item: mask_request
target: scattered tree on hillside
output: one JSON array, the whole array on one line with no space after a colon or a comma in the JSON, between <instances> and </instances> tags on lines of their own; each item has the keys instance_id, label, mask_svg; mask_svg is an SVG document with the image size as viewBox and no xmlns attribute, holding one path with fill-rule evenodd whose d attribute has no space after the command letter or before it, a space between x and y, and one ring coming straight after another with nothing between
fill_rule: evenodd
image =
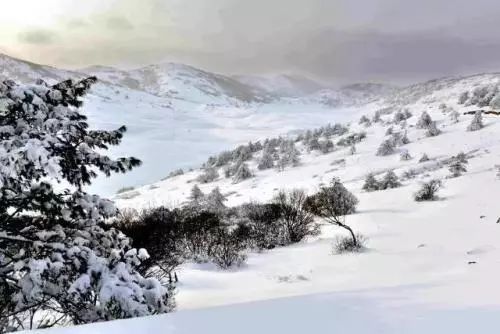
<instances>
[{"instance_id":1,"label":"scattered tree on hillside","mask_svg":"<svg viewBox=\"0 0 500 334\"><path fill-rule=\"evenodd\" d=\"M440 133L441 135L441 130L438 129L436 123L437 122L432 121L428 126L426 131L426 135L427 137L431 137L438 136Z\"/></svg>"},{"instance_id":2,"label":"scattered tree on hillside","mask_svg":"<svg viewBox=\"0 0 500 334\"><path fill-rule=\"evenodd\" d=\"M310 196L306 199L305 207L312 213L324 219L329 223L346 229L350 234L354 245L358 245L358 241L357 237L350 226L345 223L345 216L355 212L358 200L352 193L348 191L338 179L334 178L331 182L329 186L323 186L318 193Z\"/></svg>"},{"instance_id":3,"label":"scattered tree on hillside","mask_svg":"<svg viewBox=\"0 0 500 334\"><path fill-rule=\"evenodd\" d=\"M205 200L207 208L209 211L218 213L223 212L226 208L225 204L224 204L227 200L226 196L225 196L220 192L220 188L216 187L206 196L206 200Z\"/></svg>"},{"instance_id":4,"label":"scattered tree on hillside","mask_svg":"<svg viewBox=\"0 0 500 334\"><path fill-rule=\"evenodd\" d=\"M233 180L234 183L238 183L242 181L250 178L253 177L253 174L250 169L246 163L242 163L239 167L234 175Z\"/></svg>"},{"instance_id":5,"label":"scattered tree on hillside","mask_svg":"<svg viewBox=\"0 0 500 334\"><path fill-rule=\"evenodd\" d=\"M394 142L392 139L388 139L383 141L377 150L376 155L379 156L385 156L390 155L395 153L395 147Z\"/></svg>"},{"instance_id":6,"label":"scattered tree on hillside","mask_svg":"<svg viewBox=\"0 0 500 334\"><path fill-rule=\"evenodd\" d=\"M460 113L455 110L453 110L450 114L450 119L453 123L457 123L459 122L460 114Z\"/></svg>"},{"instance_id":7,"label":"scattered tree on hillside","mask_svg":"<svg viewBox=\"0 0 500 334\"><path fill-rule=\"evenodd\" d=\"M264 151L258 163L257 167L259 170L263 170L273 168L274 164L274 160L272 155L269 152L265 151Z\"/></svg>"},{"instance_id":8,"label":"scattered tree on hillside","mask_svg":"<svg viewBox=\"0 0 500 334\"><path fill-rule=\"evenodd\" d=\"M219 175L216 168L210 167L208 167L204 169L203 173L198 176L197 181L201 183L209 183L215 181L219 176Z\"/></svg>"},{"instance_id":9,"label":"scattered tree on hillside","mask_svg":"<svg viewBox=\"0 0 500 334\"><path fill-rule=\"evenodd\" d=\"M366 176L364 184L362 188L364 190L368 192L376 191L380 189L380 184L377 180L373 174L374 173L370 173Z\"/></svg>"},{"instance_id":10,"label":"scattered tree on hillside","mask_svg":"<svg viewBox=\"0 0 500 334\"><path fill-rule=\"evenodd\" d=\"M407 161L412 159L412 157L407 150L405 150L401 152L400 156L400 160L403 161Z\"/></svg>"},{"instance_id":11,"label":"scattered tree on hillside","mask_svg":"<svg viewBox=\"0 0 500 334\"><path fill-rule=\"evenodd\" d=\"M189 198L190 201L196 204L200 204L205 199L205 195L204 194L198 186L199 185L194 185L191 190Z\"/></svg>"},{"instance_id":12,"label":"scattered tree on hillside","mask_svg":"<svg viewBox=\"0 0 500 334\"><path fill-rule=\"evenodd\" d=\"M422 201L433 201L437 199L438 198L436 194L439 189L441 188L442 184L441 180L434 179L430 181L422 184L421 189L414 194L414 199L419 202Z\"/></svg>"},{"instance_id":13,"label":"scattered tree on hillside","mask_svg":"<svg viewBox=\"0 0 500 334\"><path fill-rule=\"evenodd\" d=\"M449 167L449 171L451 172L451 176L449 177L458 177L460 176L467 171L466 164L467 166L468 162L466 155L462 152L463 153L460 153L456 156L452 158L450 163L448 167Z\"/></svg>"},{"instance_id":14,"label":"scattered tree on hillside","mask_svg":"<svg viewBox=\"0 0 500 334\"><path fill-rule=\"evenodd\" d=\"M425 162L430 160L427 154L425 153L424 153L419 160L419 163Z\"/></svg>"},{"instance_id":15,"label":"scattered tree on hillside","mask_svg":"<svg viewBox=\"0 0 500 334\"><path fill-rule=\"evenodd\" d=\"M397 188L401 186L401 184L397 176L394 172L393 170L389 170L384 176L381 182L380 183L380 189L384 189L382 190L388 189Z\"/></svg>"},{"instance_id":16,"label":"scattered tree on hillside","mask_svg":"<svg viewBox=\"0 0 500 334\"><path fill-rule=\"evenodd\" d=\"M431 125L433 122L429 114L425 111L423 111L416 125L417 128L422 129L428 129Z\"/></svg>"},{"instance_id":17,"label":"scattered tree on hillside","mask_svg":"<svg viewBox=\"0 0 500 334\"><path fill-rule=\"evenodd\" d=\"M468 125L467 130L468 131L476 131L481 129L484 127L482 119L482 113L481 111L477 111L474 116L470 124Z\"/></svg>"},{"instance_id":18,"label":"scattered tree on hillside","mask_svg":"<svg viewBox=\"0 0 500 334\"><path fill-rule=\"evenodd\" d=\"M319 233L319 226L314 221L314 215L310 212L306 210L305 204L307 197L304 191L299 189L295 189L290 191L281 191L273 198L273 203L278 206L280 220L283 222L284 232L287 237L288 241L287 243L295 243L300 241L309 235L314 235Z\"/></svg>"}]
</instances>

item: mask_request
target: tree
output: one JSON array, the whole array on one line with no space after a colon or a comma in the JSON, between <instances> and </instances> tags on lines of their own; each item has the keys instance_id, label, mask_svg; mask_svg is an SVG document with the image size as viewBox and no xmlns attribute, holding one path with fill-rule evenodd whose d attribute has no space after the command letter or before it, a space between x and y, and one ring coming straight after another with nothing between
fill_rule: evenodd
<instances>
[{"instance_id":1,"label":"tree","mask_svg":"<svg viewBox=\"0 0 500 334\"><path fill-rule=\"evenodd\" d=\"M199 175L197 179L199 183L209 183L215 181L219 176L219 175L216 168L211 167L207 167L202 174Z\"/></svg>"},{"instance_id":2,"label":"tree","mask_svg":"<svg viewBox=\"0 0 500 334\"><path fill-rule=\"evenodd\" d=\"M429 114L425 111L423 111L416 125L417 128L424 129L428 129L429 127L432 123L433 122Z\"/></svg>"},{"instance_id":3,"label":"tree","mask_svg":"<svg viewBox=\"0 0 500 334\"><path fill-rule=\"evenodd\" d=\"M284 232L286 236L288 243L295 243L300 241L309 235L314 235L320 232L318 226L314 221L314 215L305 209L305 204L307 197L304 191L299 189L295 189L289 192L281 190L273 199L273 204L277 205L279 209L279 216L284 228Z\"/></svg>"},{"instance_id":4,"label":"tree","mask_svg":"<svg viewBox=\"0 0 500 334\"><path fill-rule=\"evenodd\" d=\"M385 134L387 136L388 136L393 134L393 127L391 126L389 126L386 131Z\"/></svg>"},{"instance_id":5,"label":"tree","mask_svg":"<svg viewBox=\"0 0 500 334\"><path fill-rule=\"evenodd\" d=\"M370 173L366 176L365 181L365 182L362 188L364 190L368 192L380 190L380 184L377 179L376 179L372 173Z\"/></svg>"},{"instance_id":6,"label":"tree","mask_svg":"<svg viewBox=\"0 0 500 334\"><path fill-rule=\"evenodd\" d=\"M475 114L470 124L468 125L467 130L468 131L476 131L481 129L484 127L482 119L482 112L478 110Z\"/></svg>"},{"instance_id":7,"label":"tree","mask_svg":"<svg viewBox=\"0 0 500 334\"><path fill-rule=\"evenodd\" d=\"M460 113L455 110L453 110L450 114L450 118L453 123L458 123L459 121Z\"/></svg>"},{"instance_id":8,"label":"tree","mask_svg":"<svg viewBox=\"0 0 500 334\"><path fill-rule=\"evenodd\" d=\"M236 183L240 182L249 178L253 177L253 175L250 169L246 163L242 163L238 168L235 173L233 178L233 182Z\"/></svg>"},{"instance_id":9,"label":"tree","mask_svg":"<svg viewBox=\"0 0 500 334\"><path fill-rule=\"evenodd\" d=\"M225 204L224 204L227 200L226 196L225 196L220 192L220 188L216 186L206 197L206 205L209 211L215 212L218 213L223 212L226 208Z\"/></svg>"},{"instance_id":10,"label":"tree","mask_svg":"<svg viewBox=\"0 0 500 334\"><path fill-rule=\"evenodd\" d=\"M324 219L329 223L340 227L346 230L350 233L353 243L354 244L358 244L357 238L351 227L345 224L345 216L353 213L356 211L356 207L359 201L353 194L346 189L339 179L334 178L331 182L329 186L323 186L318 193L308 197L305 203L305 208L315 215Z\"/></svg>"},{"instance_id":11,"label":"tree","mask_svg":"<svg viewBox=\"0 0 500 334\"><path fill-rule=\"evenodd\" d=\"M82 105L81 99L97 79L93 77L76 82L69 80L50 86L41 81L32 86L21 86L11 81L4 81L0 86L0 226L0 331L53 326L57 324L79 324L97 321L146 315L171 311L174 304L169 288L155 279L143 277L136 268L150 256L145 250L132 249L130 240L110 223L118 211L111 201L84 192L82 187L91 183L99 171L108 176L114 173L127 171L139 165L140 161L134 158L121 158L114 160L101 153L110 146L119 144L126 130L124 126L114 131L89 130L86 118L79 110ZM56 190L52 185L63 181L72 189Z\"/></svg>"},{"instance_id":12,"label":"tree","mask_svg":"<svg viewBox=\"0 0 500 334\"><path fill-rule=\"evenodd\" d=\"M385 156L390 155L395 153L395 147L394 142L392 139L388 139L383 141L377 150L376 155L379 156Z\"/></svg>"},{"instance_id":13,"label":"tree","mask_svg":"<svg viewBox=\"0 0 500 334\"><path fill-rule=\"evenodd\" d=\"M400 159L403 161L407 161L412 159L412 157L407 150L403 150L405 151L402 151L400 155Z\"/></svg>"},{"instance_id":14,"label":"tree","mask_svg":"<svg viewBox=\"0 0 500 334\"><path fill-rule=\"evenodd\" d=\"M329 140L324 140L320 142L320 151L324 154L326 154L332 152L334 149L334 144L331 140L327 139Z\"/></svg>"},{"instance_id":15,"label":"tree","mask_svg":"<svg viewBox=\"0 0 500 334\"><path fill-rule=\"evenodd\" d=\"M381 182L380 183L380 188L378 189L390 189L400 187L401 185L397 176L394 172L393 170L389 170L384 176Z\"/></svg>"},{"instance_id":16,"label":"tree","mask_svg":"<svg viewBox=\"0 0 500 334\"><path fill-rule=\"evenodd\" d=\"M204 194L198 186L199 185L194 185L191 190L190 194L189 199L191 202L199 205L205 199L205 195Z\"/></svg>"},{"instance_id":17,"label":"tree","mask_svg":"<svg viewBox=\"0 0 500 334\"><path fill-rule=\"evenodd\" d=\"M470 92L466 91L462 93L461 93L459 97L458 103L461 104L466 104L466 103L469 99L469 93Z\"/></svg>"},{"instance_id":18,"label":"tree","mask_svg":"<svg viewBox=\"0 0 500 334\"><path fill-rule=\"evenodd\" d=\"M274 165L274 160L271 154L265 151L264 151L260 160L259 160L257 168L260 170L263 170L272 168Z\"/></svg>"},{"instance_id":19,"label":"tree","mask_svg":"<svg viewBox=\"0 0 500 334\"><path fill-rule=\"evenodd\" d=\"M352 144L349 149L349 153L352 155L356 154L357 150L355 144Z\"/></svg>"},{"instance_id":20,"label":"tree","mask_svg":"<svg viewBox=\"0 0 500 334\"><path fill-rule=\"evenodd\" d=\"M426 135L427 137L431 137L438 136L440 133L441 135L441 130L438 129L436 125L436 122L432 121L431 121L429 125L427 126Z\"/></svg>"},{"instance_id":21,"label":"tree","mask_svg":"<svg viewBox=\"0 0 500 334\"><path fill-rule=\"evenodd\" d=\"M467 172L466 165L468 162L466 155L462 152L463 153L460 153L456 156L452 158L450 163L449 166L449 170L451 173L451 177L458 177L462 175L462 173L463 173Z\"/></svg>"},{"instance_id":22,"label":"tree","mask_svg":"<svg viewBox=\"0 0 500 334\"><path fill-rule=\"evenodd\" d=\"M434 179L430 181L422 184L420 189L414 194L414 199L419 202L422 201L433 201L437 199L437 194L436 196L437 191L441 188L442 184L441 180Z\"/></svg>"},{"instance_id":23,"label":"tree","mask_svg":"<svg viewBox=\"0 0 500 334\"><path fill-rule=\"evenodd\" d=\"M419 160L419 163L425 162L430 160L427 154L425 153L424 153Z\"/></svg>"}]
</instances>

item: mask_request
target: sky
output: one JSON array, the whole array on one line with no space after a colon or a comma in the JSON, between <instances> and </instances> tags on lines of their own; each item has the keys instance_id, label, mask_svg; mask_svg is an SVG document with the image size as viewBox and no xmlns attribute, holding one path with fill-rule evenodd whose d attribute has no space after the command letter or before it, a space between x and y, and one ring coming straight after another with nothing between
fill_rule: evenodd
<instances>
[{"instance_id":1,"label":"sky","mask_svg":"<svg viewBox=\"0 0 500 334\"><path fill-rule=\"evenodd\" d=\"M172 61L190 64L210 71L235 74L297 73L332 82L381 81L409 82L443 76L500 70L500 0L490 0L244 0L21 0L9 1L3 0L0 15L0 51L9 55L39 63L74 69L96 64L130 68L154 63Z\"/></svg>"}]
</instances>

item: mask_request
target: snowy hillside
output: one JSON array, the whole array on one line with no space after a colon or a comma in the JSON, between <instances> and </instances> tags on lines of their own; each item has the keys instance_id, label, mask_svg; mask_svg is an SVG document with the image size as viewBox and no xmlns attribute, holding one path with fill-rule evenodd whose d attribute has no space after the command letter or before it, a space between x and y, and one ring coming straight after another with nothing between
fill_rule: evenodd
<instances>
[{"instance_id":1,"label":"snowy hillside","mask_svg":"<svg viewBox=\"0 0 500 334\"><path fill-rule=\"evenodd\" d=\"M288 309L300 319L290 321L290 334L304 331L303 322L310 318L317 333L335 330L359 333L444 332L465 333L474 328L482 328L486 332L495 332L500 326L500 322L494 315L500 307L497 285L500 273L497 267L500 250L498 246L500 180L496 165L500 165L500 117L493 115L483 115L484 127L476 131L467 130L474 116L463 113L476 110L481 103L481 91L499 92L497 75L484 75L461 79L445 80L413 86L385 104L373 103L350 111L345 120L350 120L349 133L329 137L335 144L333 151L325 153L318 150L308 150L301 137L294 142L300 153L300 163L295 167L290 165L279 171L275 168L260 170L256 167L263 153L259 151L247 162L254 176L240 182L231 177L225 179L222 167L215 182L199 183L198 178L204 171L196 170L120 194L116 198L121 207L179 206L186 201L195 183L206 193L217 187L226 195L230 206L250 201L266 202L280 189L302 188L312 193L336 176L360 199L358 213L347 217L347 222L368 239L368 250L360 254L332 255L332 243L343 230L325 225L320 236L294 246L251 254L246 265L231 271L222 271L210 265L187 264L179 271L178 314L152 319L148 323L155 328L161 324L182 333L195 329L183 319L205 324L203 328L225 333L235 329L232 322L221 324L207 319L225 319L229 314L238 319L251 315L266 322L266 326L259 322L247 327L257 332L282 325L285 320L281 315ZM367 175L371 172L379 181L392 169L402 183L398 188L369 192L362 189ZM438 178L444 182L437 201L417 202L412 198L422 183ZM452 178L451 164L462 151L468 161L464 175ZM349 135L366 131L366 137L356 144L354 155L350 146L338 145ZM291 296L300 297L188 312L182 310L213 306L252 302ZM376 155L383 140L397 140L393 153ZM437 130L430 131L420 120L424 111L429 114ZM126 323L109 325L97 325L95 330L122 329ZM458 104L462 92L468 92L469 101ZM409 141L399 141L399 134L406 136ZM131 323L138 326L142 322L137 320ZM365 114L367 121L358 122Z\"/></svg>"},{"instance_id":2,"label":"snowy hillside","mask_svg":"<svg viewBox=\"0 0 500 334\"><path fill-rule=\"evenodd\" d=\"M178 271L177 313L55 330L49 332L74 333L135 333L139 331L189 333L200 331L211 333L240 333L272 332L303 333L309 331L320 333L342 332L351 333L468 333L474 330L493 334L500 326L497 314L500 308L497 284L500 273L497 267L500 250L498 246L498 212L500 148L500 118L493 114L483 114L483 127L469 128L475 115L463 114L478 109L491 110L499 91L497 75L485 75L418 85L393 99L351 108L339 119L329 120L338 124L281 138L285 142L292 142L299 153L300 163L260 170L257 165L262 162L262 153L253 140L254 154L246 161L254 177L236 181L233 176L225 177L224 167L216 167L219 176L212 182L200 183L197 178L206 171L199 169L117 195L117 203L123 208L140 208L164 205L171 207L183 204L196 183L205 194L219 186L231 207L248 201L266 202L280 189L303 188L312 193L336 176L360 199L357 213L347 216L346 221L354 230L367 238L366 251L352 254L334 254L331 246L344 231L331 225L323 225L321 234L294 245L250 254L245 265L222 271L212 264L185 263ZM371 172L380 183L391 169L402 183L391 189L373 191L364 190L366 177ZM443 182L436 201L415 202L414 195L423 183L436 178ZM464 152L465 169L456 175L452 164ZM392 143L392 150L380 150L384 140ZM334 147L320 146L328 139L334 143ZM319 146L315 147L314 134L319 134ZM244 133L237 130L233 134L238 136Z\"/></svg>"}]
</instances>

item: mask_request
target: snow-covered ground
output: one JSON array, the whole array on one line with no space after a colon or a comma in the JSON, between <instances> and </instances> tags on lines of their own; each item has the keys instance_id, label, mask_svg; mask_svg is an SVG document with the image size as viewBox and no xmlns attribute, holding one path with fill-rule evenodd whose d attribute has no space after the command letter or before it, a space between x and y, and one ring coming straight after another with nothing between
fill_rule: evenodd
<instances>
[{"instance_id":1,"label":"snow-covered ground","mask_svg":"<svg viewBox=\"0 0 500 334\"><path fill-rule=\"evenodd\" d=\"M160 205L175 206L186 200L200 170L160 181L170 171L179 167L195 167L213 154L238 144L337 122L350 122L350 131L366 131L368 137L357 145L357 153L351 156L348 148L337 147L333 152L326 154L302 152L300 167L287 167L282 173L275 170L256 171L255 160L250 164L256 176L237 184L221 175L217 181L199 186L205 193L218 186L228 197L228 206L253 200L266 202L280 189L303 188L311 193L337 176L360 200L357 213L347 217L347 223L368 238L367 250L359 254L333 255L332 242L342 231L331 226L324 226L321 235L292 246L251 254L244 266L227 271L220 270L209 264L185 264L178 272L180 280L176 297L178 313L70 328L51 330L57 333L198 333L448 333L497 333L500 328L500 291L497 287L500 279L499 213L500 183L494 166L500 164L500 116L484 116L484 129L473 132L465 131L473 116L462 113L476 108L456 104L460 93L486 83L498 82L498 75L481 75L463 79L442 79L401 89L385 99L339 107L337 103L338 92L323 92L299 98L285 98L263 102L243 102L227 95L208 101L205 96L187 99L191 91L187 86L172 98L171 86L155 86L164 79L155 80L151 89L161 89L155 94L128 86L103 83L94 89L85 106L91 122L96 127L114 128L124 123L130 128L122 144L113 154L137 156L144 161L144 166L129 174L110 179L100 179L94 189L109 193L122 186L147 184L115 197L119 206L137 208ZM414 113L405 126L410 143L398 148L409 152L413 159L402 162L398 153L383 157L374 155L389 125L378 123L366 128L357 122L361 115L373 116L375 111L394 103ZM370 171L380 176L390 169L400 176L411 169L417 169L417 177L404 180L401 188L367 193L361 189L365 178ZM439 177L445 183L438 201L417 203L412 199L421 182ZM469 154L468 172L457 178L446 178L451 172L439 163L460 152ZM415 125L422 111L427 111L442 132L439 136L429 137ZM462 114L457 124L439 107L442 102ZM204 74L201 87L225 79ZM98 69L107 73L109 81L117 74L108 69ZM418 163L423 152L431 161ZM394 114L382 116L383 121L390 121ZM127 79L130 73L122 73L118 80ZM394 124L394 130L405 131Z\"/></svg>"}]
</instances>

